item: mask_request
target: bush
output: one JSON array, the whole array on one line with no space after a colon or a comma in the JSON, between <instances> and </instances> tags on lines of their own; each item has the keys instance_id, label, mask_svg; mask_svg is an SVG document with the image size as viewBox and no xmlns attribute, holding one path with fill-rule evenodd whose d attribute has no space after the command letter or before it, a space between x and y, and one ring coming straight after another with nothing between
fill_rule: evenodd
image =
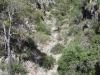
<instances>
[{"instance_id":1,"label":"bush","mask_svg":"<svg viewBox=\"0 0 100 75\"><path fill-rule=\"evenodd\" d=\"M35 10L34 14L33 12L33 17L36 23L40 22L41 20L41 16L42 18L44 14L43 13L41 10L37 9L38 10Z\"/></svg>"},{"instance_id":2,"label":"bush","mask_svg":"<svg viewBox=\"0 0 100 75\"><path fill-rule=\"evenodd\" d=\"M49 36L41 32L37 32L34 36L34 39L35 43L40 43L44 44L49 40Z\"/></svg>"},{"instance_id":3,"label":"bush","mask_svg":"<svg viewBox=\"0 0 100 75\"><path fill-rule=\"evenodd\" d=\"M60 11L56 9L52 9L54 10L51 10L51 14L56 15L54 16L58 16L60 13Z\"/></svg>"},{"instance_id":4,"label":"bush","mask_svg":"<svg viewBox=\"0 0 100 75\"><path fill-rule=\"evenodd\" d=\"M50 11L54 6L54 4L53 3L49 3L49 4L46 8L47 11Z\"/></svg>"},{"instance_id":5,"label":"bush","mask_svg":"<svg viewBox=\"0 0 100 75\"><path fill-rule=\"evenodd\" d=\"M0 69L4 70L7 69L7 64L2 61L1 61L0 65Z\"/></svg>"},{"instance_id":6,"label":"bush","mask_svg":"<svg viewBox=\"0 0 100 75\"><path fill-rule=\"evenodd\" d=\"M56 16L58 20L59 19L61 21L64 19L64 18L65 17L60 14L59 14Z\"/></svg>"},{"instance_id":7,"label":"bush","mask_svg":"<svg viewBox=\"0 0 100 75\"><path fill-rule=\"evenodd\" d=\"M23 74L24 72L24 68L22 64L23 63L18 63L17 61L13 61L12 64L12 70L13 74L18 73L19 73Z\"/></svg>"},{"instance_id":8,"label":"bush","mask_svg":"<svg viewBox=\"0 0 100 75\"><path fill-rule=\"evenodd\" d=\"M61 57L58 62L59 68L58 66L58 71L60 75L62 75L71 74L72 75L72 73L73 69L74 71L75 69L78 64L78 58L80 58L80 54L77 53L80 53L82 49L75 43L71 43L70 45L69 43L69 46L63 50L63 53Z\"/></svg>"},{"instance_id":9,"label":"bush","mask_svg":"<svg viewBox=\"0 0 100 75\"><path fill-rule=\"evenodd\" d=\"M38 32L39 31L42 32L48 35L52 34L51 33L51 27L50 26L46 26L44 22L42 21L38 23L36 28Z\"/></svg>"},{"instance_id":10,"label":"bush","mask_svg":"<svg viewBox=\"0 0 100 75\"><path fill-rule=\"evenodd\" d=\"M96 35L94 36L90 39L92 44L95 45L97 45L97 48L100 44L100 35Z\"/></svg>"},{"instance_id":11,"label":"bush","mask_svg":"<svg viewBox=\"0 0 100 75\"><path fill-rule=\"evenodd\" d=\"M51 52L55 54L59 54L62 53L64 46L60 45L62 44L57 43L51 50Z\"/></svg>"},{"instance_id":12,"label":"bush","mask_svg":"<svg viewBox=\"0 0 100 75\"><path fill-rule=\"evenodd\" d=\"M58 41L62 41L64 39L60 36L62 35L58 35L57 39Z\"/></svg>"},{"instance_id":13,"label":"bush","mask_svg":"<svg viewBox=\"0 0 100 75\"><path fill-rule=\"evenodd\" d=\"M66 45L68 40L68 38L66 36L64 39L64 45Z\"/></svg>"},{"instance_id":14,"label":"bush","mask_svg":"<svg viewBox=\"0 0 100 75\"><path fill-rule=\"evenodd\" d=\"M89 2L85 8L86 9L90 11L92 10L90 9L94 6L90 3Z\"/></svg>"},{"instance_id":15,"label":"bush","mask_svg":"<svg viewBox=\"0 0 100 75\"><path fill-rule=\"evenodd\" d=\"M96 57L97 55L93 52L98 52L96 51L95 51L91 50L93 51L86 49L87 50L82 49L80 45L79 44L75 42L71 42L68 46L68 47L63 50L63 53L61 57L58 62L59 68L58 66L58 71L60 75L73 75L71 74L76 75L94 75L95 73L95 63L94 65L95 59L96 61L98 57Z\"/></svg>"},{"instance_id":16,"label":"bush","mask_svg":"<svg viewBox=\"0 0 100 75\"><path fill-rule=\"evenodd\" d=\"M41 57L39 61L41 62L39 62L40 66L44 67L46 69L51 69L53 67L55 60L52 56L43 56L42 59Z\"/></svg>"},{"instance_id":17,"label":"bush","mask_svg":"<svg viewBox=\"0 0 100 75\"><path fill-rule=\"evenodd\" d=\"M76 26L72 26L69 30L68 32L68 36L75 35L79 33L80 33L81 29L80 27Z\"/></svg>"}]
</instances>

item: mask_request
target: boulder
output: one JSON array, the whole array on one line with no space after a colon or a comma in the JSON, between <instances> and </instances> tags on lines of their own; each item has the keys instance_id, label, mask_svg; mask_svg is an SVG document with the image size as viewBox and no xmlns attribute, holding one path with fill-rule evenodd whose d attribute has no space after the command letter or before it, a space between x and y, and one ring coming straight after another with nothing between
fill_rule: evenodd
<instances>
[{"instance_id":1,"label":"boulder","mask_svg":"<svg viewBox=\"0 0 100 75\"><path fill-rule=\"evenodd\" d=\"M51 31L54 32L61 30L59 29L61 28L55 26L51 28Z\"/></svg>"}]
</instances>

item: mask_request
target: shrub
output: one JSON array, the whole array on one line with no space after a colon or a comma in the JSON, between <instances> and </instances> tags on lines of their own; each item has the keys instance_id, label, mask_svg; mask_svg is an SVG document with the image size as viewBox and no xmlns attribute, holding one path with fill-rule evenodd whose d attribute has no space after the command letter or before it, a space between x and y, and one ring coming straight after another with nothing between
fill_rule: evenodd
<instances>
[{"instance_id":1,"label":"shrub","mask_svg":"<svg viewBox=\"0 0 100 75\"><path fill-rule=\"evenodd\" d=\"M90 3L89 2L85 8L86 9L90 11L92 10L90 9L94 6Z\"/></svg>"},{"instance_id":2,"label":"shrub","mask_svg":"<svg viewBox=\"0 0 100 75\"><path fill-rule=\"evenodd\" d=\"M40 66L41 66L47 69L51 69L53 67L55 60L52 56L43 56L42 59L41 57L39 61L41 62L39 62Z\"/></svg>"},{"instance_id":3,"label":"shrub","mask_svg":"<svg viewBox=\"0 0 100 75\"><path fill-rule=\"evenodd\" d=\"M2 60L0 64L0 69L4 70L7 69L7 64L5 64Z\"/></svg>"},{"instance_id":4,"label":"shrub","mask_svg":"<svg viewBox=\"0 0 100 75\"><path fill-rule=\"evenodd\" d=\"M33 12L33 17L36 23L40 22L41 20L41 16L42 18L44 14L43 13L41 10L37 9L38 10L35 10L34 14Z\"/></svg>"},{"instance_id":5,"label":"shrub","mask_svg":"<svg viewBox=\"0 0 100 75\"><path fill-rule=\"evenodd\" d=\"M58 71L60 75L73 75L71 74L76 75L94 75L95 71L95 64L94 63L96 59L96 56L94 52L92 52L93 50L92 51L88 50L89 49L83 50L82 48L79 44L75 42L71 42L68 46L68 47L63 50L63 53L61 57L58 62L59 68L58 66Z\"/></svg>"},{"instance_id":6,"label":"shrub","mask_svg":"<svg viewBox=\"0 0 100 75\"><path fill-rule=\"evenodd\" d=\"M59 54L62 53L64 46L58 43L51 49L51 52L55 54Z\"/></svg>"},{"instance_id":7,"label":"shrub","mask_svg":"<svg viewBox=\"0 0 100 75\"><path fill-rule=\"evenodd\" d=\"M50 26L46 26L46 24L42 21L38 23L36 28L37 30L38 31L43 32L48 35L52 34L51 33L51 27Z\"/></svg>"},{"instance_id":8,"label":"shrub","mask_svg":"<svg viewBox=\"0 0 100 75\"><path fill-rule=\"evenodd\" d=\"M65 17L60 14L59 14L56 16L58 20L59 19L61 21L64 19L64 18Z\"/></svg>"},{"instance_id":9,"label":"shrub","mask_svg":"<svg viewBox=\"0 0 100 75\"><path fill-rule=\"evenodd\" d=\"M59 35L57 39L58 41L62 41L64 39Z\"/></svg>"},{"instance_id":10,"label":"shrub","mask_svg":"<svg viewBox=\"0 0 100 75\"><path fill-rule=\"evenodd\" d=\"M46 8L47 11L50 11L54 6L54 4L53 3L49 3L49 4Z\"/></svg>"},{"instance_id":11,"label":"shrub","mask_svg":"<svg viewBox=\"0 0 100 75\"><path fill-rule=\"evenodd\" d=\"M58 62L59 68L58 66L58 71L60 75L62 75L71 74L72 75L72 71L75 70L76 67L78 63L78 60L77 60L80 55L77 53L81 52L82 49L75 43L72 43L68 45L68 47L63 50L63 53L61 57Z\"/></svg>"},{"instance_id":12,"label":"shrub","mask_svg":"<svg viewBox=\"0 0 100 75\"><path fill-rule=\"evenodd\" d=\"M68 36L74 35L78 34L81 30L81 28L77 26L73 26L69 29L68 34Z\"/></svg>"},{"instance_id":13,"label":"shrub","mask_svg":"<svg viewBox=\"0 0 100 75\"><path fill-rule=\"evenodd\" d=\"M68 38L66 36L64 39L64 45L66 45L68 40Z\"/></svg>"},{"instance_id":14,"label":"shrub","mask_svg":"<svg viewBox=\"0 0 100 75\"><path fill-rule=\"evenodd\" d=\"M17 61L13 61L12 64L12 70L13 74L18 73L22 73L20 74L24 73L24 68L22 64L23 63L18 63Z\"/></svg>"},{"instance_id":15,"label":"shrub","mask_svg":"<svg viewBox=\"0 0 100 75\"><path fill-rule=\"evenodd\" d=\"M44 44L48 41L46 40L49 40L49 36L41 32L37 32L34 36L34 39L35 43L40 43Z\"/></svg>"},{"instance_id":16,"label":"shrub","mask_svg":"<svg viewBox=\"0 0 100 75\"><path fill-rule=\"evenodd\" d=\"M98 45L99 47L100 43L100 35L96 35L91 38L91 43L94 44Z\"/></svg>"},{"instance_id":17,"label":"shrub","mask_svg":"<svg viewBox=\"0 0 100 75\"><path fill-rule=\"evenodd\" d=\"M52 9L54 10L51 10L51 14L56 15L54 16L58 16L60 13L60 11L56 9Z\"/></svg>"}]
</instances>

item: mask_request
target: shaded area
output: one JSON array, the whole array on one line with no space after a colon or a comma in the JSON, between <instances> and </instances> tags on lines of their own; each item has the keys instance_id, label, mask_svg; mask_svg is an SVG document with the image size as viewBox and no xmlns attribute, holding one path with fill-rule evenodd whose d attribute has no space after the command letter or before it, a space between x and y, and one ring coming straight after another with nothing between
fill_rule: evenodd
<instances>
[{"instance_id":1,"label":"shaded area","mask_svg":"<svg viewBox=\"0 0 100 75\"><path fill-rule=\"evenodd\" d=\"M29 42L25 42L23 43L23 47L26 46L30 48L31 54L30 53L29 57L24 57L23 59L25 60L23 61L30 60L36 63L39 63L39 59L44 56L46 56L46 54L42 52L38 49L37 48L37 47L31 39L30 40Z\"/></svg>"},{"instance_id":2,"label":"shaded area","mask_svg":"<svg viewBox=\"0 0 100 75\"><path fill-rule=\"evenodd\" d=\"M95 75L100 75L100 66L98 61L95 66L95 72L96 70Z\"/></svg>"},{"instance_id":3,"label":"shaded area","mask_svg":"<svg viewBox=\"0 0 100 75\"><path fill-rule=\"evenodd\" d=\"M92 19L92 15L91 12L86 9L84 8L86 7L82 7L82 8L83 20L87 18L88 19Z\"/></svg>"},{"instance_id":4,"label":"shaded area","mask_svg":"<svg viewBox=\"0 0 100 75\"><path fill-rule=\"evenodd\" d=\"M22 59L25 61L29 60L34 62L37 63L38 63L38 60L42 57L46 55L45 53L41 52L41 50L37 49L37 45L35 44L33 39L29 37L26 38L26 40L22 40L19 35L20 34L16 35L15 37L15 34L12 38L11 36L11 48L14 52L19 54L20 55L19 58L20 59L19 63L21 60ZM23 55L25 56L20 56ZM17 37L16 38L16 36L17 36Z\"/></svg>"}]
</instances>

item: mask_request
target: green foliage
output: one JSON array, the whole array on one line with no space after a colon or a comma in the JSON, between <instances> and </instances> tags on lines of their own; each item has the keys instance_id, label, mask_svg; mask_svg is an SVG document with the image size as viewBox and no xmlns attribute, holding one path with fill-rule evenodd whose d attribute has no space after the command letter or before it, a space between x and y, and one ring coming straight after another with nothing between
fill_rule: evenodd
<instances>
[{"instance_id":1,"label":"green foliage","mask_svg":"<svg viewBox=\"0 0 100 75\"><path fill-rule=\"evenodd\" d=\"M62 41L63 40L61 36L59 35L57 39L58 41Z\"/></svg>"},{"instance_id":2,"label":"green foliage","mask_svg":"<svg viewBox=\"0 0 100 75\"><path fill-rule=\"evenodd\" d=\"M63 20L65 18L60 14L58 14L57 17L58 20Z\"/></svg>"},{"instance_id":3,"label":"green foliage","mask_svg":"<svg viewBox=\"0 0 100 75\"><path fill-rule=\"evenodd\" d=\"M90 9L94 6L91 4L89 2L85 8L86 9L90 11L92 10Z\"/></svg>"},{"instance_id":4,"label":"green foliage","mask_svg":"<svg viewBox=\"0 0 100 75\"><path fill-rule=\"evenodd\" d=\"M41 32L37 32L34 36L34 41L37 43L45 44L49 39L49 36Z\"/></svg>"},{"instance_id":5,"label":"green foliage","mask_svg":"<svg viewBox=\"0 0 100 75\"><path fill-rule=\"evenodd\" d=\"M56 16L60 14L60 11L56 9L52 9L54 10L51 10L51 14L55 15Z\"/></svg>"},{"instance_id":6,"label":"green foliage","mask_svg":"<svg viewBox=\"0 0 100 75\"><path fill-rule=\"evenodd\" d=\"M54 62L55 64L55 59L51 56L42 56L44 57L40 58L40 64L39 62L40 66L41 66L47 69L49 69L53 68Z\"/></svg>"},{"instance_id":7,"label":"green foliage","mask_svg":"<svg viewBox=\"0 0 100 75\"><path fill-rule=\"evenodd\" d=\"M42 11L38 9L34 11L33 15L33 19L34 19L36 23L41 21L41 19L43 16L44 15Z\"/></svg>"},{"instance_id":8,"label":"green foliage","mask_svg":"<svg viewBox=\"0 0 100 75\"><path fill-rule=\"evenodd\" d=\"M59 43L57 43L51 50L51 52L55 54L59 54L62 53L64 46Z\"/></svg>"},{"instance_id":9,"label":"green foliage","mask_svg":"<svg viewBox=\"0 0 100 75\"><path fill-rule=\"evenodd\" d=\"M100 50L100 46L99 48L100 44L100 35L96 35L94 36L90 39L92 47L97 50Z\"/></svg>"},{"instance_id":10,"label":"green foliage","mask_svg":"<svg viewBox=\"0 0 100 75\"><path fill-rule=\"evenodd\" d=\"M80 33L81 29L80 27L76 26L72 26L69 30L68 32L68 36L75 35L79 33Z\"/></svg>"},{"instance_id":11,"label":"green foliage","mask_svg":"<svg viewBox=\"0 0 100 75\"><path fill-rule=\"evenodd\" d=\"M5 13L3 18L5 21L7 26L8 25L11 23L12 23L14 29L11 30L11 33L18 33L11 36L11 48L18 53L20 53L20 49L22 52L25 47L26 51L26 55L23 54L22 56L23 58L34 53L30 51L34 48L34 43L39 44L44 44L50 39L49 36L51 33L51 26L46 26L46 23L43 21L44 17L48 17L47 20L54 16L57 20L57 24L55 24L59 27L67 22L65 20L67 17L69 24L70 22L70 27L67 35L67 30L65 35L60 37L59 40L64 40L64 44L67 44L68 38L67 40L68 35L70 36L74 36L74 42L71 42L68 46L68 47L64 49L64 46L60 45L62 44L57 43L51 50L52 53L57 54L62 53L62 57L61 57L58 62L59 68L58 66L58 71L60 75L95 75L95 65L96 61L100 62L100 34L100 25L95 19L89 20L91 21L91 25L93 24L92 28L86 32L84 36L90 37L89 38L91 42L91 47L82 49L80 45L80 40L82 37L82 30L80 26L72 26L76 23L73 22L79 17L82 17L81 12L81 7L86 7L84 8L90 11L92 7L92 6L89 2L88 4L88 0L55 0L55 4L50 3L48 7L47 8L45 4L43 4L45 10L50 12L50 14L49 16L44 14L42 10L36 8L36 9L31 6L34 2L37 2L37 0L4 0L4 4L3 5L3 0L1 0L0 3L0 13L2 12L3 6L4 5L4 13ZM36 26L36 30L37 32L33 34L33 33L26 31L28 35L26 36L25 32L23 31L18 32L19 29L17 29L19 25L23 24L23 28L26 29L27 29L23 22L24 22L24 18L28 18L30 22ZM42 66L47 69L51 69L53 67L55 59L51 56L43 56L40 60L40 66ZM17 63L17 61L14 61L12 64L13 73L19 72L24 73L24 69L22 63ZM9 10L13 13L12 17L13 17L12 21L9 20L8 14ZM4 52L4 51L3 47L0 47L0 56L2 56ZM7 67L1 63L0 66L1 69L6 69ZM99 7L100 1L100 0L97 0L97 7ZM3 32L2 26L1 28L1 35L3 35L2 30ZM0 24L2 25L2 19L1 20L0 18L1 22ZM98 35L94 34L97 32ZM0 16L2 18L2 13ZM31 2L29 5L29 1ZM16 24L16 25L13 24L17 23ZM98 9L97 11L99 11ZM62 52L63 50L63 54Z\"/></svg>"},{"instance_id":12,"label":"green foliage","mask_svg":"<svg viewBox=\"0 0 100 75\"><path fill-rule=\"evenodd\" d=\"M0 65L0 69L4 70L7 69L7 64L4 63L4 61L1 61Z\"/></svg>"},{"instance_id":13,"label":"green foliage","mask_svg":"<svg viewBox=\"0 0 100 75\"><path fill-rule=\"evenodd\" d=\"M5 21L7 26L11 24L13 22L8 19Z\"/></svg>"},{"instance_id":14,"label":"green foliage","mask_svg":"<svg viewBox=\"0 0 100 75\"><path fill-rule=\"evenodd\" d=\"M33 53L31 49L27 48L26 52L28 56L29 55L32 55ZM24 57L24 56L23 55L23 57Z\"/></svg>"},{"instance_id":15,"label":"green foliage","mask_svg":"<svg viewBox=\"0 0 100 75\"><path fill-rule=\"evenodd\" d=\"M47 11L49 11L54 8L55 5L53 3L49 3L49 4L46 8Z\"/></svg>"},{"instance_id":16,"label":"green foliage","mask_svg":"<svg viewBox=\"0 0 100 75\"><path fill-rule=\"evenodd\" d=\"M75 69L78 64L78 59L80 54L79 54L82 50L76 43L71 43L66 49L65 47L62 57L59 59L58 64L59 66L58 71L60 75L62 75L71 74L72 72L70 71L73 71Z\"/></svg>"},{"instance_id":17,"label":"green foliage","mask_svg":"<svg viewBox=\"0 0 100 75\"><path fill-rule=\"evenodd\" d=\"M58 71L60 75L70 75L68 74L73 75L71 74L78 75L94 75L95 73L95 63L94 63L96 59L95 55L96 56L97 55L93 52L92 51L94 50L90 49L91 50L85 49L87 50L82 49L80 45L78 43L72 42L68 45L68 47L63 50L63 53L61 57L58 62L59 68L58 66Z\"/></svg>"},{"instance_id":18,"label":"green foliage","mask_svg":"<svg viewBox=\"0 0 100 75\"><path fill-rule=\"evenodd\" d=\"M13 61L12 64L12 68L13 74L18 73L22 73L20 74L24 73L24 68L22 64L23 63L18 63L17 61Z\"/></svg>"},{"instance_id":19,"label":"green foliage","mask_svg":"<svg viewBox=\"0 0 100 75\"><path fill-rule=\"evenodd\" d=\"M64 45L66 45L68 40L68 38L66 36L64 39Z\"/></svg>"},{"instance_id":20,"label":"green foliage","mask_svg":"<svg viewBox=\"0 0 100 75\"><path fill-rule=\"evenodd\" d=\"M38 23L37 23L36 27L37 25L36 29L37 31L42 32L48 35L52 34L51 33L51 27L50 26L46 26L46 24L42 21Z\"/></svg>"}]
</instances>

